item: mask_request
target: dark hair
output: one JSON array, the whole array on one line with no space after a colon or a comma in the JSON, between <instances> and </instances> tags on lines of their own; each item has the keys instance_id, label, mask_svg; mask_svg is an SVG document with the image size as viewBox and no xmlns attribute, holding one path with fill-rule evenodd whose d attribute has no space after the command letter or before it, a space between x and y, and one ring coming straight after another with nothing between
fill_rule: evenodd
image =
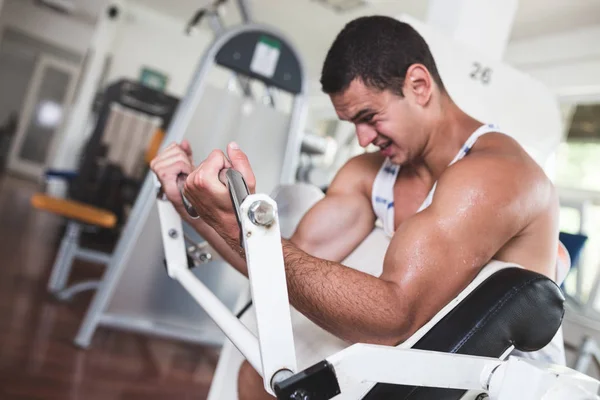
<instances>
[{"instance_id":1,"label":"dark hair","mask_svg":"<svg viewBox=\"0 0 600 400\"><path fill-rule=\"evenodd\" d=\"M337 36L328 52L323 66L321 78L322 90L328 94L344 92L355 78L359 78L368 86L383 90L388 89L398 95L403 96L402 89L408 68L412 65L418 63L426 67L441 90L445 91L444 86L429 47L421 35L408 24L390 17L380 16L359 17L348 23Z\"/></svg>"}]
</instances>

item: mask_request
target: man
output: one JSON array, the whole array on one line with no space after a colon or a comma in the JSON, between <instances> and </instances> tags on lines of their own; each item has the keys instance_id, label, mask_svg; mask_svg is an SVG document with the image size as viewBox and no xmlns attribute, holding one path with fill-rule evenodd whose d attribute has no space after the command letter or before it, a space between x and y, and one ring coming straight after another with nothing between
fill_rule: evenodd
<instances>
[{"instance_id":1,"label":"man","mask_svg":"<svg viewBox=\"0 0 600 400\"><path fill-rule=\"evenodd\" d=\"M471 282L482 267L492 260L517 264L557 280L558 204L555 189L542 170L512 138L466 114L453 101L445 89L428 46L420 35L408 25L391 18L376 16L359 18L349 23L336 38L325 59L321 81L324 92L329 95L339 118L354 123L359 143L365 147L371 144L379 147L380 152L363 154L352 159L339 171L322 200L308 211L290 240L282 240L291 305L320 327L344 341L396 345L408 338ZM239 231L227 190L217 179L221 168L233 167L242 173L252 192L256 180L245 154L233 143L227 149L228 157L216 150L195 170L192 164L189 146L184 142L181 146L171 145L152 164L169 198L185 216L174 181L179 172L189 173L184 191L201 216L201 222L192 222L201 234L240 272L247 273L239 238ZM340 263L371 233L378 218L391 238L381 270L374 272L349 268ZM246 363L240 371L239 392L242 399L268 398L256 373ZM564 362L561 342L552 357L554 362Z\"/></svg>"}]
</instances>

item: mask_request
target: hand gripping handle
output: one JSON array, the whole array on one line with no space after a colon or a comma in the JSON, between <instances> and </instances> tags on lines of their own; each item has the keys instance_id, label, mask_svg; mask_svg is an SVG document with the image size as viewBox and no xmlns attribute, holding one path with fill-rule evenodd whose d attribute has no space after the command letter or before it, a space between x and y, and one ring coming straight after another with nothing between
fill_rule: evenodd
<instances>
[{"instance_id":1,"label":"hand gripping handle","mask_svg":"<svg viewBox=\"0 0 600 400\"><path fill-rule=\"evenodd\" d=\"M193 219L198 219L199 215L196 211L192 205L187 199L184 194L184 186L186 179L188 175L181 172L177 177L177 184L184 207L188 215Z\"/></svg>"},{"instance_id":2,"label":"hand gripping handle","mask_svg":"<svg viewBox=\"0 0 600 400\"><path fill-rule=\"evenodd\" d=\"M241 230L240 208L242 203L250 193L246 183L241 173L232 168L223 168L219 174L219 179L229 190L231 200L236 214L237 220ZM177 176L177 183L183 204L189 216L194 219L198 219L199 215L191 204L184 195L184 186L187 175L182 173Z\"/></svg>"}]
</instances>

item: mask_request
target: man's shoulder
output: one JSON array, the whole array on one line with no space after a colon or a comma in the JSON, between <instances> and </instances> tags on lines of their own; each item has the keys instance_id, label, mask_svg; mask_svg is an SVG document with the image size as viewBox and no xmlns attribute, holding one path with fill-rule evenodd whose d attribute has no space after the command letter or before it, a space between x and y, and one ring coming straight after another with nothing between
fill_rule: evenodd
<instances>
[{"instance_id":1,"label":"man's shoulder","mask_svg":"<svg viewBox=\"0 0 600 400\"><path fill-rule=\"evenodd\" d=\"M463 191L465 195L471 194L477 197L484 196L486 201L501 204L512 204L525 201L532 205L542 203L545 196L551 194L554 190L553 185L543 170L514 139L504 135L496 134L480 138L481 143L474 147L471 153L447 169L440 178L438 186L440 190Z\"/></svg>"},{"instance_id":2,"label":"man's shoulder","mask_svg":"<svg viewBox=\"0 0 600 400\"><path fill-rule=\"evenodd\" d=\"M492 133L481 137L474 147L470 155L463 159L471 167L482 167L484 171L474 170L475 173L480 172L491 173L497 176L503 176L515 178L515 182L527 183L533 181L541 181L549 183L546 175L541 167L514 138L502 133Z\"/></svg>"}]
</instances>

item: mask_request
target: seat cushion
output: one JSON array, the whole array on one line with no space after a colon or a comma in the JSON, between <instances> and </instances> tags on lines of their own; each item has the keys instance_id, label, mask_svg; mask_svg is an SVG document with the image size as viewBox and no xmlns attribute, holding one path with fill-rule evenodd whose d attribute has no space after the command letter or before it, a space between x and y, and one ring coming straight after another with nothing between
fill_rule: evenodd
<instances>
[{"instance_id":1,"label":"seat cushion","mask_svg":"<svg viewBox=\"0 0 600 400\"><path fill-rule=\"evenodd\" d=\"M41 193L35 193L31 199L31 204L37 209L50 212L64 217L70 219L76 220L82 223L107 228L111 228L115 227L118 218L110 211L95 207L76 201L67 199L57 198Z\"/></svg>"},{"instance_id":2,"label":"seat cushion","mask_svg":"<svg viewBox=\"0 0 600 400\"><path fill-rule=\"evenodd\" d=\"M500 358L512 346L519 350L527 352L538 350L548 345L561 325L564 313L564 297L560 289L553 281L542 275L525 269L511 267L499 271L490 276L423 336L412 348L419 349ZM458 400L465 394L464 390L429 388L404 385L378 384L362 399L377 400L393 399L398 400Z\"/></svg>"}]
</instances>

